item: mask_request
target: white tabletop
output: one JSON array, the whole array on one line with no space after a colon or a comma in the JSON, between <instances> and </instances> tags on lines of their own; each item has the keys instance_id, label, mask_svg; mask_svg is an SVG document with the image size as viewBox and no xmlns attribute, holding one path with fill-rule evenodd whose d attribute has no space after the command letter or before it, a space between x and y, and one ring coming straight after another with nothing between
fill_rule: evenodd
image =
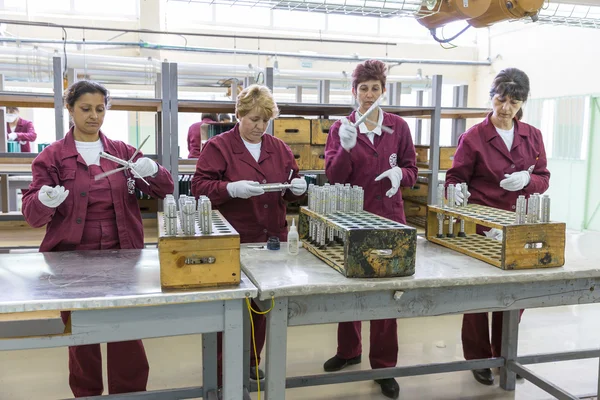
<instances>
[{"instance_id":1,"label":"white tabletop","mask_svg":"<svg viewBox=\"0 0 600 400\"><path fill-rule=\"evenodd\" d=\"M396 278L347 278L304 249L296 256L289 255L283 243L280 251L260 250L243 245L241 253L242 268L259 290L259 298L263 300L274 297L388 290L405 290L423 288L515 283L600 277L600 232L568 232L566 239L565 267L519 270L502 270L494 266L430 242L419 236L417 240L416 273L412 276Z\"/></svg>"},{"instance_id":2,"label":"white tabletop","mask_svg":"<svg viewBox=\"0 0 600 400\"><path fill-rule=\"evenodd\" d=\"M243 273L240 286L213 287L204 289L193 289L185 291L161 291L158 249L146 249L144 250L116 250L15 254L0 254L0 313L6 313L48 310L67 310L149 306L171 304L243 299L247 296L256 297L257 289Z\"/></svg>"}]
</instances>

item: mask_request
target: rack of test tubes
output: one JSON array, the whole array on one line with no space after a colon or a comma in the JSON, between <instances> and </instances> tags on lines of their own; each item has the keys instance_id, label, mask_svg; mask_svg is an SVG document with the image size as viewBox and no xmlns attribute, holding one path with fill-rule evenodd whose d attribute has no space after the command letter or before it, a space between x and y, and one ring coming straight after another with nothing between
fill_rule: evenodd
<instances>
[{"instance_id":1,"label":"rack of test tubes","mask_svg":"<svg viewBox=\"0 0 600 400\"><path fill-rule=\"evenodd\" d=\"M427 216L426 237L430 241L460 252L506 270L557 267L564 265L564 257L566 226L564 223L550 221L550 196L535 193L528 198L519 195L513 212L475 204L469 204L468 200L460 204L455 203L456 190L462 191L465 199L467 198L468 186L463 183L459 185L439 185L437 191L437 205L428 205Z\"/></svg>"},{"instance_id":2,"label":"rack of test tubes","mask_svg":"<svg viewBox=\"0 0 600 400\"><path fill-rule=\"evenodd\" d=\"M361 187L341 184L318 186L310 184L308 190L308 207L300 208L299 233L304 248L347 277L360 278L392 277L413 275L415 270L416 244L416 229L371 213L364 210L364 192Z\"/></svg>"},{"instance_id":3,"label":"rack of test tubes","mask_svg":"<svg viewBox=\"0 0 600 400\"><path fill-rule=\"evenodd\" d=\"M240 267L240 241L239 234L219 212L213 209L210 200L205 196L200 196L197 201L194 197L181 195L177 202L172 195L168 195L163 201L163 212L158 212L158 245L161 275L161 287L166 288L189 288L239 284L241 276Z\"/></svg>"}]
</instances>

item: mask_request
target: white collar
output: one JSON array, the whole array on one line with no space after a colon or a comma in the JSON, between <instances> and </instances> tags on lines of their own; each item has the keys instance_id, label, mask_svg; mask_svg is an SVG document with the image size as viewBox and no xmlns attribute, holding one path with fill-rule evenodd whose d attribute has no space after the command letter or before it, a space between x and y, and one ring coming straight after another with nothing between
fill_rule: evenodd
<instances>
[{"instance_id":1,"label":"white collar","mask_svg":"<svg viewBox=\"0 0 600 400\"><path fill-rule=\"evenodd\" d=\"M359 125L359 131L364 134L373 133L379 136L381 136L382 132L381 127L383 123L383 110L380 108L378 108L379 112L379 115L377 127L371 131L369 130L364 122ZM357 110L356 114L357 114L359 119L363 115Z\"/></svg>"}]
</instances>

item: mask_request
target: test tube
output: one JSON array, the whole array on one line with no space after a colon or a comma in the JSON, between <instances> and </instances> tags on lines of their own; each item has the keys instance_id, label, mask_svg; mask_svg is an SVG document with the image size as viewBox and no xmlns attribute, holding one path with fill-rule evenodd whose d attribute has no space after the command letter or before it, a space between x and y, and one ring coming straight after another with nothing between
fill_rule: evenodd
<instances>
[{"instance_id":1,"label":"test tube","mask_svg":"<svg viewBox=\"0 0 600 400\"><path fill-rule=\"evenodd\" d=\"M164 215L168 218L177 218L177 206L175 202L174 198L166 198L165 201L163 209L164 209Z\"/></svg>"},{"instance_id":2,"label":"test tube","mask_svg":"<svg viewBox=\"0 0 600 400\"><path fill-rule=\"evenodd\" d=\"M549 223L550 221L550 199L549 195L543 195L541 198L541 222L544 223Z\"/></svg>"},{"instance_id":3,"label":"test tube","mask_svg":"<svg viewBox=\"0 0 600 400\"><path fill-rule=\"evenodd\" d=\"M447 188L447 204L449 209L455 208L455 194L456 188L453 184L449 184ZM455 236L454 233L454 222L455 218L452 216L449 217L449 221L448 232L447 237L453 238Z\"/></svg>"},{"instance_id":4,"label":"test tube","mask_svg":"<svg viewBox=\"0 0 600 400\"><path fill-rule=\"evenodd\" d=\"M178 218L177 211L177 205L174 197L172 194L168 194L163 201L163 218L165 229L165 233L170 236L177 235L177 222Z\"/></svg>"},{"instance_id":5,"label":"test tube","mask_svg":"<svg viewBox=\"0 0 600 400\"><path fill-rule=\"evenodd\" d=\"M440 209L443 209L444 207L445 192L445 188L444 184L439 184L437 190L437 204ZM443 235L443 225L444 215L445 214L437 212L438 226L438 232L437 237L442 239Z\"/></svg>"},{"instance_id":6,"label":"test tube","mask_svg":"<svg viewBox=\"0 0 600 400\"><path fill-rule=\"evenodd\" d=\"M315 185L311 183L308 187L308 206L309 210L313 210L314 212L314 191Z\"/></svg>"},{"instance_id":7,"label":"test tube","mask_svg":"<svg viewBox=\"0 0 600 400\"><path fill-rule=\"evenodd\" d=\"M468 188L466 183L461 183L460 185L460 189L463 195L463 200L462 207L465 208L467 207L467 198ZM465 223L464 218L461 218L460 223L460 230L458 234L459 237L466 237L465 230Z\"/></svg>"},{"instance_id":8,"label":"test tube","mask_svg":"<svg viewBox=\"0 0 600 400\"><path fill-rule=\"evenodd\" d=\"M337 201L336 197L337 189L335 186L329 186L328 189L329 194L328 195L328 199L330 214L335 214L337 211ZM327 243L330 244L334 243L335 239L335 232L336 234L335 228L329 226L328 230L328 234Z\"/></svg>"},{"instance_id":9,"label":"test tube","mask_svg":"<svg viewBox=\"0 0 600 400\"><path fill-rule=\"evenodd\" d=\"M195 235L195 208L193 202L190 200L188 198L183 206L182 228L184 235Z\"/></svg>"},{"instance_id":10,"label":"test tube","mask_svg":"<svg viewBox=\"0 0 600 400\"><path fill-rule=\"evenodd\" d=\"M351 211L351 189L350 184L346 184L344 187L344 212L346 212L347 213Z\"/></svg>"},{"instance_id":11,"label":"test tube","mask_svg":"<svg viewBox=\"0 0 600 400\"><path fill-rule=\"evenodd\" d=\"M206 198L201 202L202 218L202 234L212 234L212 204L208 198Z\"/></svg>"},{"instance_id":12,"label":"test tube","mask_svg":"<svg viewBox=\"0 0 600 400\"><path fill-rule=\"evenodd\" d=\"M320 192L321 188L318 186L314 186L313 190L312 205L312 211L319 214L319 208L318 210ZM318 238L318 219L314 218L311 218L312 225L311 232L311 243L316 245Z\"/></svg>"},{"instance_id":13,"label":"test tube","mask_svg":"<svg viewBox=\"0 0 600 400\"><path fill-rule=\"evenodd\" d=\"M531 195L528 201L526 221L528 222L526 223L536 223L538 222L539 214L539 194L535 194Z\"/></svg>"},{"instance_id":14,"label":"test tube","mask_svg":"<svg viewBox=\"0 0 600 400\"><path fill-rule=\"evenodd\" d=\"M523 224L525 223L525 219L526 201L525 196L521 195L519 196L518 196L515 208L515 224Z\"/></svg>"}]
</instances>

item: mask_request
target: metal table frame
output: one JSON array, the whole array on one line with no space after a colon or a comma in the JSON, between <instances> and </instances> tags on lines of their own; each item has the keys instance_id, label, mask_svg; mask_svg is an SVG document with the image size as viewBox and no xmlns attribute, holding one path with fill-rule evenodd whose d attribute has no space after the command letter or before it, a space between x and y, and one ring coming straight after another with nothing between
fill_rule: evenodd
<instances>
[{"instance_id":1,"label":"metal table frame","mask_svg":"<svg viewBox=\"0 0 600 400\"><path fill-rule=\"evenodd\" d=\"M559 279L543 279L526 283L512 282L461 286L449 282L447 286L437 284L429 288L425 283L419 287L405 290L365 290L360 292L316 293L301 294L301 289L289 295L279 295L275 289L268 290L243 262L244 270L259 289L259 305L263 308L271 307L271 296L275 296L275 307L267 316L266 373L266 400L285 400L285 389L397 377L401 377L489 368L500 367L500 386L506 390L515 390L516 373L558 399L577 399L578 397L560 388L529 370L523 365L600 357L600 349L594 349L562 353L540 354L517 357L519 309L595 303L600 301L600 294L595 288L600 286L600 269L589 270L579 278ZM286 378L287 327L354 321L363 321L392 318L407 318L493 311L503 311L503 331L501 357L486 359L398 367L373 370L330 373ZM441 252L452 252L444 248ZM323 268L329 268L324 262ZM340 281L346 279L340 275ZM600 394L600 378L598 384Z\"/></svg>"},{"instance_id":2,"label":"metal table frame","mask_svg":"<svg viewBox=\"0 0 600 400\"><path fill-rule=\"evenodd\" d=\"M186 388L93 397L112 399L177 399L201 397L212 400L217 400L217 332L223 332L223 379L222 400L239 400L247 397L247 391L243 386L243 369L242 358L244 337L243 316L246 297L256 297L257 289L242 275L242 287L209 288L205 296L201 291L166 292L167 300L160 291L146 294L135 293L136 306L118 305L122 300L128 301L128 296L97 297L91 298L83 295L79 298L59 299L43 302L37 300L20 303L4 301L0 295L0 313L33 311L37 309L52 310L72 309L69 305L83 307L84 303L88 308L73 309L71 313L71 324L65 328L65 334L0 338L0 351L59 347L112 342L182 335L202 334L203 350L203 386ZM17 330L18 321L0 322L0 332L3 324ZM147 261L157 251L143 250ZM1 255L3 262L10 261L14 255Z\"/></svg>"}]
</instances>

